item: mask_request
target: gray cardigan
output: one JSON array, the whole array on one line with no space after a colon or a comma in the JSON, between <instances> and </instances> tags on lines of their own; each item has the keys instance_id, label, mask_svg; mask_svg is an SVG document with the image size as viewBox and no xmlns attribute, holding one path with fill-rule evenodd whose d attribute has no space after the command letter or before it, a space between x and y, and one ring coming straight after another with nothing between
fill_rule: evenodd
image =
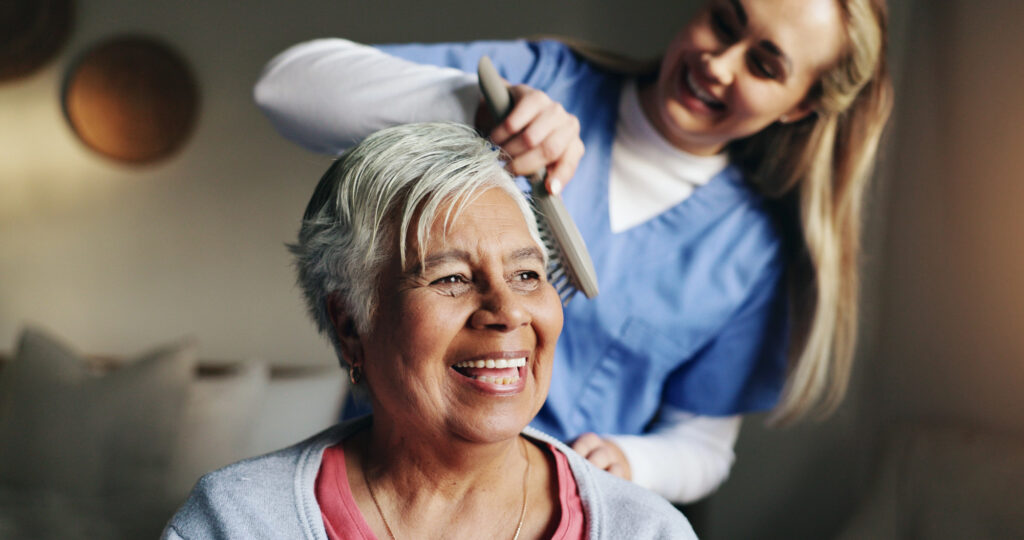
<instances>
[{"instance_id":1,"label":"gray cardigan","mask_svg":"<svg viewBox=\"0 0 1024 540\"><path fill-rule=\"evenodd\" d=\"M357 432L368 423L368 416L339 424L293 446L262 456L248 459L207 474L200 479L187 500L167 525L162 535L164 539L265 538L328 540L314 491L314 486L324 450ZM528 426L523 434L532 439L552 444L566 455L575 478L586 515L589 539L688 539L697 537L683 515L666 501L653 493L598 469L563 444Z\"/></svg>"}]
</instances>

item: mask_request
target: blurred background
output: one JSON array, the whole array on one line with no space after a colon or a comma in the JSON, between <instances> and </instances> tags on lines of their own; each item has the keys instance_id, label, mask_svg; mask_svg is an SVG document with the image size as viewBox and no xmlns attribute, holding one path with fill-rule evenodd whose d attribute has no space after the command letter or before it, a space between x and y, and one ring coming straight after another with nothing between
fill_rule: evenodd
<instances>
[{"instance_id":1,"label":"blurred background","mask_svg":"<svg viewBox=\"0 0 1024 540\"><path fill-rule=\"evenodd\" d=\"M71 36L55 58L33 74L0 83L0 351L13 355L20 330L31 323L53 331L85 353L123 357L183 336L195 336L203 357L225 359L261 358L273 366L336 365L333 353L305 316L284 243L293 240L305 203L330 158L303 151L277 135L252 102L251 89L266 61L289 45L315 37L339 36L365 42L450 41L552 34L579 38L637 56L656 56L700 2L689 0L471 2L467 1L355 0L250 1L92 0L76 3ZM891 1L890 60L898 95L867 215L863 327L853 385L844 406L829 420L781 430L766 429L758 416L745 421L731 478L715 495L692 510L700 533L709 538L776 538L887 537L881 526L901 537L953 537L951 531L978 530L997 538L1024 527L1020 504L1005 511L971 488L1022 476L1024 421L1024 211L1024 33L1024 3L1014 0ZM189 64L202 97L196 127L181 150L151 165L125 165L93 152L77 139L61 114L61 81L76 55L102 39L122 32L153 36L172 46ZM930 515L965 513L964 500L983 505L967 529L943 529ZM936 452L936 440L953 448L924 473L911 470L919 452ZM985 462L1004 468L988 473L976 472ZM1004 492L1023 498L1019 483Z\"/></svg>"}]
</instances>

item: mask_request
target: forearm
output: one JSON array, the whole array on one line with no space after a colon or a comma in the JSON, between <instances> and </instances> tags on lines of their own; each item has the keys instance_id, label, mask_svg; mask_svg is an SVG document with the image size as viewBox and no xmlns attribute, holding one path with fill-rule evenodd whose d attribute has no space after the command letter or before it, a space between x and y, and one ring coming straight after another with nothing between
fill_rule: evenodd
<instances>
[{"instance_id":1,"label":"forearm","mask_svg":"<svg viewBox=\"0 0 1024 540\"><path fill-rule=\"evenodd\" d=\"M634 482L655 492L676 503L686 503L698 500L713 492L727 478L735 457L733 449L741 424L741 416L713 417L696 416L665 405L661 411L659 420L648 434L637 436L609 436L620 448L629 462Z\"/></svg>"},{"instance_id":2,"label":"forearm","mask_svg":"<svg viewBox=\"0 0 1024 540\"><path fill-rule=\"evenodd\" d=\"M313 151L336 154L353 145L371 133L388 126L409 122L442 121L472 123L479 99L475 75L451 68L422 65L389 55L371 47L340 39L322 39L299 44L283 52L268 63L254 89L255 101L279 132L287 138Z\"/></svg>"}]
</instances>

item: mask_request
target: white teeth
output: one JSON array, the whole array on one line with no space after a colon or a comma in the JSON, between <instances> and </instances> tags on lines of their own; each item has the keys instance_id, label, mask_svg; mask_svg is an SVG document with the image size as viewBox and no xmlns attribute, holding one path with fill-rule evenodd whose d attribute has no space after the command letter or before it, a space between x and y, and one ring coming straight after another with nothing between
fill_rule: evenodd
<instances>
[{"instance_id":1,"label":"white teeth","mask_svg":"<svg viewBox=\"0 0 1024 540\"><path fill-rule=\"evenodd\" d=\"M519 381L519 377L500 377L484 376L480 376L475 379L483 382L493 384L503 385L507 385L515 383Z\"/></svg>"},{"instance_id":2,"label":"white teeth","mask_svg":"<svg viewBox=\"0 0 1024 540\"><path fill-rule=\"evenodd\" d=\"M459 368L489 368L493 369L518 368L526 365L526 357L520 357L522 358L506 359L469 360L457 363L454 367Z\"/></svg>"},{"instance_id":3,"label":"white teeth","mask_svg":"<svg viewBox=\"0 0 1024 540\"><path fill-rule=\"evenodd\" d=\"M497 359L475 360L469 360L456 363L453 367L458 368L467 368L516 369L526 365L526 357L509 359L501 358ZM471 377L482 382L499 385L510 385L518 383L520 379L518 372L505 376L500 376L482 375Z\"/></svg>"},{"instance_id":4,"label":"white teeth","mask_svg":"<svg viewBox=\"0 0 1024 540\"><path fill-rule=\"evenodd\" d=\"M687 71L686 80L687 85L691 92L703 102L711 106L720 106L721 102L700 87L694 79L692 71Z\"/></svg>"}]
</instances>

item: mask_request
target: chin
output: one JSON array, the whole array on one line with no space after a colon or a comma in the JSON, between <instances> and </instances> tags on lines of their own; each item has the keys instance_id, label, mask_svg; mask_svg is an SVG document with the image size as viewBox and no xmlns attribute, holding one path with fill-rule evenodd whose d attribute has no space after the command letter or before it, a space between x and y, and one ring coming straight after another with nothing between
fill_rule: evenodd
<instances>
[{"instance_id":1,"label":"chin","mask_svg":"<svg viewBox=\"0 0 1024 540\"><path fill-rule=\"evenodd\" d=\"M468 441L484 444L501 442L516 438L533 418L534 414L523 411L509 411L501 412L497 411L484 416L462 417L453 420L452 431L460 437Z\"/></svg>"}]
</instances>

